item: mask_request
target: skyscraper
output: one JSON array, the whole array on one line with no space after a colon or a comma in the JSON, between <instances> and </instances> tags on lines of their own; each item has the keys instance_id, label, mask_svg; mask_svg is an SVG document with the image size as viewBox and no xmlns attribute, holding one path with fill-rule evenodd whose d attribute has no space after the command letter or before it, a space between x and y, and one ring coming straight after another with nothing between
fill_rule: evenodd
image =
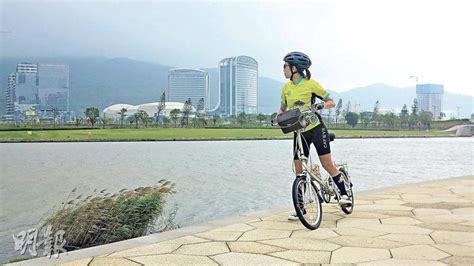
<instances>
[{"instance_id":1,"label":"skyscraper","mask_svg":"<svg viewBox=\"0 0 474 266\"><path fill-rule=\"evenodd\" d=\"M258 72L258 64L256 60L248 56L240 56L236 57L226 58L219 62L219 84L218 89L220 93L219 106L219 113L225 115L237 115L242 112L249 114L253 114L257 113Z\"/></svg>"},{"instance_id":2,"label":"skyscraper","mask_svg":"<svg viewBox=\"0 0 474 266\"><path fill-rule=\"evenodd\" d=\"M38 71L38 65L30 63L21 63L17 65L15 76L15 82L16 80L15 90L16 102L21 105L37 105L39 101L38 100L38 79L37 75Z\"/></svg>"},{"instance_id":3,"label":"skyscraper","mask_svg":"<svg viewBox=\"0 0 474 266\"><path fill-rule=\"evenodd\" d=\"M433 119L437 119L439 117L442 110L442 101L444 90L444 86L441 84L416 84L416 91L418 103L418 110L421 112L431 112L433 115Z\"/></svg>"},{"instance_id":4,"label":"skyscraper","mask_svg":"<svg viewBox=\"0 0 474 266\"><path fill-rule=\"evenodd\" d=\"M56 108L59 111L69 112L69 66L65 65L40 64L38 68L38 85L40 110L51 110L52 108Z\"/></svg>"},{"instance_id":5,"label":"skyscraper","mask_svg":"<svg viewBox=\"0 0 474 266\"><path fill-rule=\"evenodd\" d=\"M16 98L15 95L16 78L16 74L15 73L11 73L8 78L8 83L5 94L5 114L8 116L12 116L15 114L14 103Z\"/></svg>"},{"instance_id":6,"label":"skyscraper","mask_svg":"<svg viewBox=\"0 0 474 266\"><path fill-rule=\"evenodd\" d=\"M200 100L204 98L204 106L207 106L209 99L209 77L208 73L202 70L194 69L177 68L169 70L168 75L168 86L166 95L167 101L172 102L176 102L185 103L190 97L193 106L197 106Z\"/></svg>"}]
</instances>

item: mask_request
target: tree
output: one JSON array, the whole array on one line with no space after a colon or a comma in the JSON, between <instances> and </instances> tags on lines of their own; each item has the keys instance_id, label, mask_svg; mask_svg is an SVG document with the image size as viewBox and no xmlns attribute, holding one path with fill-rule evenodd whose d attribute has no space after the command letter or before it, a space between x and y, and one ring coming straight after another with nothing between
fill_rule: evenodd
<instances>
[{"instance_id":1,"label":"tree","mask_svg":"<svg viewBox=\"0 0 474 266\"><path fill-rule=\"evenodd\" d=\"M400 127L402 128L406 125L408 124L408 111L407 106L408 105L404 104L401 111L400 116Z\"/></svg>"},{"instance_id":2,"label":"tree","mask_svg":"<svg viewBox=\"0 0 474 266\"><path fill-rule=\"evenodd\" d=\"M216 113L215 113L212 118L213 125L215 126L216 124L219 120L219 115Z\"/></svg>"},{"instance_id":3,"label":"tree","mask_svg":"<svg viewBox=\"0 0 474 266\"><path fill-rule=\"evenodd\" d=\"M441 120L446 117L446 114L444 112L440 112L439 119Z\"/></svg>"},{"instance_id":4,"label":"tree","mask_svg":"<svg viewBox=\"0 0 474 266\"><path fill-rule=\"evenodd\" d=\"M134 115L134 120L136 127L137 128L138 128L138 124L140 120L140 113L138 112L137 111Z\"/></svg>"},{"instance_id":5,"label":"tree","mask_svg":"<svg viewBox=\"0 0 474 266\"><path fill-rule=\"evenodd\" d=\"M99 117L99 110L97 108L93 107L88 107L87 109L86 107L85 115L86 119L91 123L92 127L94 127L94 125Z\"/></svg>"},{"instance_id":6,"label":"tree","mask_svg":"<svg viewBox=\"0 0 474 266\"><path fill-rule=\"evenodd\" d=\"M102 124L102 129L105 129L106 123L107 125L110 121L110 118L105 115L107 114L103 113L103 116L101 120Z\"/></svg>"},{"instance_id":7,"label":"tree","mask_svg":"<svg viewBox=\"0 0 474 266\"><path fill-rule=\"evenodd\" d=\"M82 122L82 118L77 116L76 115L75 120L76 127L80 127L79 126Z\"/></svg>"},{"instance_id":8,"label":"tree","mask_svg":"<svg viewBox=\"0 0 474 266\"><path fill-rule=\"evenodd\" d=\"M206 122L205 121L202 117L203 117L204 113L204 98L201 98L198 103L197 107L196 108L196 121L198 125L199 127L200 125L198 124L202 122L203 126L204 126Z\"/></svg>"},{"instance_id":9,"label":"tree","mask_svg":"<svg viewBox=\"0 0 474 266\"><path fill-rule=\"evenodd\" d=\"M189 115L192 109L192 103L190 98L188 98L188 99L185 103L183 107L181 113L182 111L182 117L181 124L182 126L186 125L186 127L188 127L189 121Z\"/></svg>"},{"instance_id":10,"label":"tree","mask_svg":"<svg viewBox=\"0 0 474 266\"><path fill-rule=\"evenodd\" d=\"M165 92L163 92L162 96L161 94L160 102L158 103L156 115L156 123L158 127L159 122L159 118L162 111L165 109L166 105L165 96Z\"/></svg>"},{"instance_id":11,"label":"tree","mask_svg":"<svg viewBox=\"0 0 474 266\"><path fill-rule=\"evenodd\" d=\"M242 112L238 114L237 121L242 127L243 125L243 124L247 122L247 116L245 112Z\"/></svg>"},{"instance_id":12,"label":"tree","mask_svg":"<svg viewBox=\"0 0 474 266\"><path fill-rule=\"evenodd\" d=\"M401 111L401 116L408 116L408 111L407 106L408 105L404 104Z\"/></svg>"},{"instance_id":13,"label":"tree","mask_svg":"<svg viewBox=\"0 0 474 266\"><path fill-rule=\"evenodd\" d=\"M120 115L121 127L123 127L123 121L126 115L127 111L127 109L126 108L122 108L118 113Z\"/></svg>"},{"instance_id":14,"label":"tree","mask_svg":"<svg viewBox=\"0 0 474 266\"><path fill-rule=\"evenodd\" d=\"M343 105L342 101L342 97L341 100L340 98L336 106L336 122L335 120L336 124L336 128L337 126L338 117L341 115L341 110Z\"/></svg>"},{"instance_id":15,"label":"tree","mask_svg":"<svg viewBox=\"0 0 474 266\"><path fill-rule=\"evenodd\" d=\"M416 117L418 113L418 103L417 98L414 98L413 103L411 109L412 107L412 116L415 116Z\"/></svg>"},{"instance_id":16,"label":"tree","mask_svg":"<svg viewBox=\"0 0 474 266\"><path fill-rule=\"evenodd\" d=\"M59 109L55 107L51 106L50 105L53 116L53 128L55 128L56 124L56 118L59 113Z\"/></svg>"},{"instance_id":17,"label":"tree","mask_svg":"<svg viewBox=\"0 0 474 266\"><path fill-rule=\"evenodd\" d=\"M137 116L140 121L142 121L142 123L144 123L146 128L147 128L149 117L148 113L146 111L142 110L141 110L135 114L138 114L138 116Z\"/></svg>"},{"instance_id":18,"label":"tree","mask_svg":"<svg viewBox=\"0 0 474 266\"><path fill-rule=\"evenodd\" d=\"M182 110L177 109L173 109L172 111L171 109L170 116L171 120L175 123L175 127L177 127L178 116L180 115L181 111Z\"/></svg>"},{"instance_id":19,"label":"tree","mask_svg":"<svg viewBox=\"0 0 474 266\"><path fill-rule=\"evenodd\" d=\"M262 113L261 113L257 115L257 119L260 123L261 125L262 123L262 121L266 120L266 116Z\"/></svg>"},{"instance_id":20,"label":"tree","mask_svg":"<svg viewBox=\"0 0 474 266\"><path fill-rule=\"evenodd\" d=\"M419 115L419 120L422 124L423 125L428 129L430 129L430 125L432 120L432 116L433 116L431 112L421 112Z\"/></svg>"},{"instance_id":21,"label":"tree","mask_svg":"<svg viewBox=\"0 0 474 266\"><path fill-rule=\"evenodd\" d=\"M371 117L368 112L362 112L361 114L360 112L360 116L361 124L362 122L367 129L368 124L370 123Z\"/></svg>"},{"instance_id":22,"label":"tree","mask_svg":"<svg viewBox=\"0 0 474 266\"><path fill-rule=\"evenodd\" d=\"M359 115L353 112L349 112L345 115L345 119L347 122L347 124L351 125L354 129L355 125L357 125L359 117Z\"/></svg>"}]
</instances>

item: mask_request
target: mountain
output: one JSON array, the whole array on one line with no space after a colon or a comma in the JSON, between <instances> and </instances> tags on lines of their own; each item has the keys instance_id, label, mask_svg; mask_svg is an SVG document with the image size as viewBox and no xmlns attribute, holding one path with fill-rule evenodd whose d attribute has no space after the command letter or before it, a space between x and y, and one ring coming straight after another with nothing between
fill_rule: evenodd
<instances>
[{"instance_id":1,"label":"mountain","mask_svg":"<svg viewBox=\"0 0 474 266\"><path fill-rule=\"evenodd\" d=\"M158 101L161 94L167 86L167 77L170 66L133 60L125 58L113 58L97 57L85 58L63 57L53 58L30 57L26 58L0 58L0 114L4 113L4 94L8 78L8 74L15 71L17 63L22 62L57 63L68 64L70 68L70 108L81 115L87 107L94 106L102 109L112 104L121 103L137 104ZM344 106L350 100L353 107L357 105L357 110L373 110L374 104L379 99L381 110L400 110L405 103L409 108L416 96L414 88L399 88L381 83L377 83L364 87L360 87L339 93L330 90L332 97L337 101L342 97ZM280 92L284 83L267 77L258 77L258 94L259 112L268 113L276 112L280 104ZM472 96L456 94L445 92L444 97L443 110L449 112L456 113L458 105L462 116L469 117L472 112ZM209 74L210 86L211 106L215 106L217 102L217 90L218 72L217 68L204 68Z\"/></svg>"}]
</instances>

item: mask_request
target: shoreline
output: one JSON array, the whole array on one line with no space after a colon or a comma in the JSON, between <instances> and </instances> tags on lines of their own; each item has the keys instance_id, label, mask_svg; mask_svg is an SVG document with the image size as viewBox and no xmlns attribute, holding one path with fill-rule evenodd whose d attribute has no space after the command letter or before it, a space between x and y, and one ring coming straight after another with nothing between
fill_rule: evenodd
<instances>
[{"instance_id":1,"label":"shoreline","mask_svg":"<svg viewBox=\"0 0 474 266\"><path fill-rule=\"evenodd\" d=\"M143 248L147 251L146 247L152 245L160 245L175 240L180 239L207 236L209 243L218 243L224 241L237 241L235 240L231 240L213 239L213 236L209 235L205 235L206 233L220 231L221 233L230 232L223 229L238 226L252 225L259 223L277 223L279 227L284 226L281 224L287 224L291 229L293 233L297 232L300 233L307 231L302 225L300 226L299 221L294 223L286 221L287 212L292 211L291 206L282 207L277 206L271 209L264 210L230 216L211 221L201 224L192 225L180 228L175 230L152 234L140 237L112 243L78 250L61 255L58 260L39 257L33 257L33 258L17 262L10 263L7 265L34 265L38 264L47 265L70 262L81 263L86 260L88 260L84 265L98 258L110 259L111 260L122 259L129 260L127 253L127 249L129 251ZM357 206L363 209L368 200L378 201L376 200L387 201L393 201L379 206L383 207L392 206L394 207L392 211L388 208L382 208L379 214L376 209L371 208L362 210L360 215L364 213L369 216L365 218L357 216L352 220L351 215L346 216L342 220L346 219L350 222L354 222L356 227L364 228L361 222L373 222L368 218L376 215L385 216L395 216L388 219L409 219L410 222L417 218L417 213L412 211L406 211L411 213L410 217L397 213L405 212L396 208L396 206L404 206L405 204L398 205L396 197L391 197L396 193L412 193L410 197L411 198L417 193L421 194L420 200L423 200L430 189L436 190L434 186L443 187L448 187L451 192L450 186L459 186L458 182L468 182L470 183L474 181L474 176L470 175L465 176L458 176L418 182L412 183L402 184L379 188L356 192L358 193L361 203ZM402 222L399 226L408 226L407 228L412 230L416 227L420 230L429 230L429 226L427 229L421 229L427 227L419 227L415 225L406 225ZM320 230L337 230L337 229L324 226ZM334 215L332 211L325 211L326 216ZM263 230L284 230L280 228L276 229L266 228L266 224ZM387 197L382 197L377 200L378 195L383 195L387 193ZM422 189L414 190L417 187L426 187L427 191ZM330 208L338 208L330 204L324 204ZM295 231L294 227L295 225L302 228ZM145 255L134 255L139 257L147 256L151 256L151 254ZM434 208L427 205L431 205L432 204L427 203L426 209ZM392 234L403 234L403 232L392 232ZM313 233L317 231L308 231L308 236ZM276 217L281 216L276 222L273 217ZM457 207L463 208L464 202ZM408 203L407 206L413 205L417 203ZM453 232L452 228L446 232ZM452 206L455 202L449 201ZM399 198L408 202L405 198ZM456 257L452 253L450 257ZM425 211L422 206L420 210ZM185 245L193 245L192 241L191 243ZM386 226L390 227L391 222ZM172 256L174 253L165 256ZM261 230L259 226L256 230ZM440 230L435 228L434 228L431 230ZM282 216L283 211L286 215ZM394 214L389 215L390 211ZM293 249L294 248L290 248L289 251ZM380 224L379 227L384 225ZM385 245L387 243L381 243ZM248 230L243 233L248 232ZM429 246L425 244L424 246ZM336 252L336 250L331 252ZM391 259L396 259L392 257ZM439 231L443 232L447 231ZM377 238L369 238L373 239ZM379 247L383 248L387 247Z\"/></svg>"},{"instance_id":2,"label":"shoreline","mask_svg":"<svg viewBox=\"0 0 474 266\"><path fill-rule=\"evenodd\" d=\"M7 143L69 143L92 142L178 142L185 141L183 142L192 141L251 141L274 140L292 140L292 137L267 137L263 138L205 138L201 139L199 138L195 138L159 139L129 139L109 140L105 139L77 140L13 140L12 141L6 140L0 140L0 144ZM470 138L469 136L465 137L461 136L449 135L441 135L437 136L358 136L348 136L336 137L336 141L338 139L390 139L429 138Z\"/></svg>"}]
</instances>

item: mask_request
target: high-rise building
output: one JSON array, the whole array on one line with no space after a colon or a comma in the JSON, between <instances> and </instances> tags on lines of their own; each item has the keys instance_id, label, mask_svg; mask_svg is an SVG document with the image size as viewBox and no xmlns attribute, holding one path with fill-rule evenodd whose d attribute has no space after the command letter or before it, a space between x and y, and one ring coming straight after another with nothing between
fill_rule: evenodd
<instances>
[{"instance_id":1,"label":"high-rise building","mask_svg":"<svg viewBox=\"0 0 474 266\"><path fill-rule=\"evenodd\" d=\"M197 106L200 100L204 98L204 107L208 107L209 95L209 76L207 72L202 70L194 69L177 68L169 70L168 75L168 86L166 95L167 101L172 102L177 102L184 103L190 98L193 106Z\"/></svg>"},{"instance_id":2,"label":"high-rise building","mask_svg":"<svg viewBox=\"0 0 474 266\"><path fill-rule=\"evenodd\" d=\"M38 75L37 77L38 69L38 65L30 63L21 63L17 65L15 75L15 79L16 83L15 88L15 92L16 102L21 105L37 105L39 101L38 98Z\"/></svg>"},{"instance_id":3,"label":"high-rise building","mask_svg":"<svg viewBox=\"0 0 474 266\"><path fill-rule=\"evenodd\" d=\"M219 113L225 115L237 115L242 112L249 114L253 114L257 113L258 72L258 64L256 60L248 56L236 56L238 57L225 58L219 62L219 84L218 89L220 93L219 106Z\"/></svg>"},{"instance_id":4,"label":"high-rise building","mask_svg":"<svg viewBox=\"0 0 474 266\"><path fill-rule=\"evenodd\" d=\"M444 90L444 86L441 84L416 84L416 90L418 105L418 110L421 112L431 112L433 116L433 120L439 118L442 110L442 101Z\"/></svg>"},{"instance_id":5,"label":"high-rise building","mask_svg":"<svg viewBox=\"0 0 474 266\"><path fill-rule=\"evenodd\" d=\"M12 116L15 114L14 103L16 98L15 95L16 78L16 74L15 73L11 73L8 78L8 83L5 94L5 115Z\"/></svg>"},{"instance_id":6,"label":"high-rise building","mask_svg":"<svg viewBox=\"0 0 474 266\"><path fill-rule=\"evenodd\" d=\"M39 98L40 110L51 110L54 108L59 111L69 112L69 67L65 65L40 64L38 68L38 78Z\"/></svg>"}]
</instances>

